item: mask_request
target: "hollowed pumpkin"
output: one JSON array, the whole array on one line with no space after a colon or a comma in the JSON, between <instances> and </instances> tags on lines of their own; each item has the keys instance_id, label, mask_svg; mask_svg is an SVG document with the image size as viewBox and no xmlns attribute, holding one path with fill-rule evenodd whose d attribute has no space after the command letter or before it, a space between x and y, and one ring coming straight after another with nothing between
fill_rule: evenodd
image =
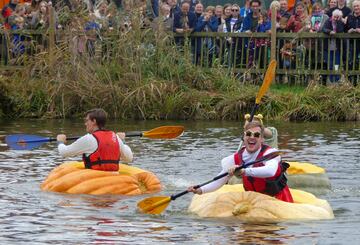
<instances>
[{"instance_id":1,"label":"hollowed pumpkin","mask_svg":"<svg viewBox=\"0 0 360 245\"><path fill-rule=\"evenodd\" d=\"M158 178L153 173L134 167L122 164L120 163L119 172L110 172L85 169L82 162L71 162L69 163L65 163L53 169L41 186L42 191L47 191L76 194L90 194L97 195L108 194L131 195L138 195L159 192L161 189L161 184Z\"/></svg>"}]
</instances>

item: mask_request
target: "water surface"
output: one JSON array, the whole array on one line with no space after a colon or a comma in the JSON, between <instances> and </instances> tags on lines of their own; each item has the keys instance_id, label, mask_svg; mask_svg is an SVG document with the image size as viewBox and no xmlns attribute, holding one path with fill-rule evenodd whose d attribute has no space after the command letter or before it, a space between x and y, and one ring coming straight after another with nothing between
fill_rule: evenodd
<instances>
[{"instance_id":1,"label":"water surface","mask_svg":"<svg viewBox=\"0 0 360 245\"><path fill-rule=\"evenodd\" d=\"M65 160L76 160L81 158L72 158L64 159L58 155L55 144L46 144L30 151L14 151L0 144L0 220L0 242L12 244L85 244L91 243L108 244L148 244L152 243L225 244L241 243L274 244L353 244L359 238L360 210L359 170L360 156L360 123L305 123L271 122L278 130L280 148L288 151L286 158L290 160L308 161L326 169L333 188L326 192L319 192L318 197L328 200L334 211L335 219L331 220L303 222L296 221L273 224L248 224L235 219L203 219L187 213L187 208L191 200L191 193L171 202L162 216L152 216L141 214L136 211L136 203L145 197L72 195L43 192L38 187L51 170ZM108 128L124 131L146 130L163 125L184 125L187 129L182 137L167 141L142 138L130 138L125 142L130 145L135 155L134 166L155 172L165 186L161 194L168 195L183 191L187 186L204 182L214 177L220 170L220 162L222 158L234 152L239 144L240 122L163 122L121 122L111 121ZM55 136L59 133L65 133L70 136L82 135L84 132L83 121L57 120L19 120L8 122L0 122L0 136L17 133L36 134L46 136Z\"/></svg>"}]
</instances>

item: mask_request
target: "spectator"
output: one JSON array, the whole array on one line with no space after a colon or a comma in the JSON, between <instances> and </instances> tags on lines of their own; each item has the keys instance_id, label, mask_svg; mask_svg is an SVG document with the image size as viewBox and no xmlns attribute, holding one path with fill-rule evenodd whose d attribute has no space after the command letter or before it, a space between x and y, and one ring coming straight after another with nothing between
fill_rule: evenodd
<instances>
[{"instance_id":1,"label":"spectator","mask_svg":"<svg viewBox=\"0 0 360 245\"><path fill-rule=\"evenodd\" d=\"M86 45L86 49L89 55L89 57L93 57L95 56L96 46L96 41L100 38L100 33L101 27L97 22L97 18L95 14L90 12L89 17L89 21L85 24L85 28L84 28L86 35L84 40L84 36L80 36L78 37L79 47L79 54L83 53L85 49L84 50L83 43L87 44Z\"/></svg>"},{"instance_id":2,"label":"spectator","mask_svg":"<svg viewBox=\"0 0 360 245\"><path fill-rule=\"evenodd\" d=\"M234 3L231 7L231 11L232 15L229 17L225 19L225 24L223 30L225 33L230 32L241 32L242 25L243 23L243 19L240 15L239 10L240 12L240 8L239 5L235 4Z\"/></svg>"},{"instance_id":3,"label":"spectator","mask_svg":"<svg viewBox=\"0 0 360 245\"><path fill-rule=\"evenodd\" d=\"M250 0L245 0L245 3L244 8L243 6L240 10L240 15L243 19L244 18L251 12L250 5Z\"/></svg>"},{"instance_id":4,"label":"spectator","mask_svg":"<svg viewBox=\"0 0 360 245\"><path fill-rule=\"evenodd\" d=\"M25 20L25 27L26 29L30 29L31 28L30 24L32 19L32 10L31 3L26 3L24 4L25 8L24 18Z\"/></svg>"},{"instance_id":5,"label":"spectator","mask_svg":"<svg viewBox=\"0 0 360 245\"><path fill-rule=\"evenodd\" d=\"M280 0L279 2L280 4L280 8L278 12L277 13L277 19L276 17L277 25L277 31L282 32L283 32L286 30L286 26L288 21L291 16L290 12L288 10L288 4L287 0ZM271 20L271 9L269 9L269 17Z\"/></svg>"},{"instance_id":6,"label":"spectator","mask_svg":"<svg viewBox=\"0 0 360 245\"><path fill-rule=\"evenodd\" d=\"M9 18L13 13L14 12L16 7L19 2L19 0L10 0L10 2L3 7L1 11L1 14L4 19L5 19L4 24L5 29L11 29L11 24L9 22Z\"/></svg>"},{"instance_id":7,"label":"spectator","mask_svg":"<svg viewBox=\"0 0 360 245\"><path fill-rule=\"evenodd\" d=\"M181 12L181 10L176 0L166 0L166 2L170 7L170 14L171 18L175 19L174 18L176 13Z\"/></svg>"},{"instance_id":8,"label":"spectator","mask_svg":"<svg viewBox=\"0 0 360 245\"><path fill-rule=\"evenodd\" d=\"M352 10L348 7L346 5L346 0L338 0L338 4L337 8L342 11L343 14L343 18L346 18L350 13L351 15Z\"/></svg>"},{"instance_id":9,"label":"spectator","mask_svg":"<svg viewBox=\"0 0 360 245\"><path fill-rule=\"evenodd\" d=\"M160 8L160 16L156 17L152 22L151 26L154 31L160 32L164 31L169 32L173 30L173 18L170 16L171 8L168 4L162 4Z\"/></svg>"},{"instance_id":10,"label":"spectator","mask_svg":"<svg viewBox=\"0 0 360 245\"><path fill-rule=\"evenodd\" d=\"M19 56L25 53L25 36L24 36L21 34L14 34L13 37L12 43L12 47L11 51L14 58L19 58ZM20 16L16 16L13 21L12 30L23 30L24 28L24 18Z\"/></svg>"},{"instance_id":11,"label":"spectator","mask_svg":"<svg viewBox=\"0 0 360 245\"><path fill-rule=\"evenodd\" d=\"M221 27L222 27L223 23L223 6L219 5L218 4L215 8L215 17L217 18L218 24L218 28ZM222 30L223 29L219 29L217 30L221 32Z\"/></svg>"},{"instance_id":12,"label":"spectator","mask_svg":"<svg viewBox=\"0 0 360 245\"><path fill-rule=\"evenodd\" d=\"M243 27L243 32L251 33L252 32L256 32L256 30L258 25L258 21L260 16L261 2L260 0L251 0L250 4L251 10L250 14L249 14L244 18Z\"/></svg>"},{"instance_id":13,"label":"spectator","mask_svg":"<svg viewBox=\"0 0 360 245\"><path fill-rule=\"evenodd\" d=\"M211 66L213 56L215 52L215 39L211 37L199 37L196 38L195 57L195 63L197 65L203 56L203 62L205 62L207 66ZM195 28L195 32L217 32L218 26L217 18L215 16L215 7L211 6L208 6L204 14L200 16L198 20Z\"/></svg>"},{"instance_id":14,"label":"spectator","mask_svg":"<svg viewBox=\"0 0 360 245\"><path fill-rule=\"evenodd\" d=\"M312 33L322 33L322 32L324 25L329 18L324 12L321 3L317 2L313 5L312 14L310 20L311 25L309 31ZM309 49L310 50L308 50L311 56L311 65L313 65L313 67L321 67L321 63L323 62L323 58L320 52L318 51L323 51L324 49L324 39L320 39L318 43L316 39L308 39L310 40L305 40L305 45L307 45Z\"/></svg>"},{"instance_id":15,"label":"spectator","mask_svg":"<svg viewBox=\"0 0 360 245\"><path fill-rule=\"evenodd\" d=\"M310 33L311 32L322 32L324 24L328 19L329 17L325 14L321 4L322 3L316 2L313 6L312 14L310 19L311 25Z\"/></svg>"},{"instance_id":16,"label":"spectator","mask_svg":"<svg viewBox=\"0 0 360 245\"><path fill-rule=\"evenodd\" d=\"M346 28L348 33L360 33L360 0L354 0L352 5L353 9L353 13L349 14L347 19ZM349 52L349 69L353 70L353 71L357 70L360 64L360 40L357 38L352 38L354 39L350 39ZM356 85L355 75L354 75L349 78L354 81L354 85Z\"/></svg>"},{"instance_id":17,"label":"spectator","mask_svg":"<svg viewBox=\"0 0 360 245\"><path fill-rule=\"evenodd\" d=\"M200 17L200 15L201 17L204 11L204 7L203 4L199 3L195 5L194 12L197 18L197 21Z\"/></svg>"},{"instance_id":18,"label":"spectator","mask_svg":"<svg viewBox=\"0 0 360 245\"><path fill-rule=\"evenodd\" d=\"M325 13L330 17L332 17L332 13L336 8L337 10L338 5L338 1L336 0L329 0L327 9L326 9Z\"/></svg>"},{"instance_id":19,"label":"spectator","mask_svg":"<svg viewBox=\"0 0 360 245\"><path fill-rule=\"evenodd\" d=\"M268 48L270 45L270 39L258 38L256 39L255 40L255 45L254 49L255 53L254 54L252 44L251 44L249 52L250 57L249 58L249 65L250 67L255 59L257 64L259 64L260 68L264 68L264 66L270 55L270 53L267 53L271 50ZM258 24L255 32L262 33L270 33L271 31L271 22L268 16L267 11L264 10L260 12L260 13L258 21Z\"/></svg>"},{"instance_id":20,"label":"spectator","mask_svg":"<svg viewBox=\"0 0 360 245\"><path fill-rule=\"evenodd\" d=\"M39 5L39 9L33 15L33 17L31 23L31 27L34 29L44 29L49 27L50 19L50 12L47 4L45 1L41 1Z\"/></svg>"},{"instance_id":21,"label":"spectator","mask_svg":"<svg viewBox=\"0 0 360 245\"><path fill-rule=\"evenodd\" d=\"M15 24L14 20L19 17L24 18L21 21L21 23L19 23L18 24L21 24L21 28L16 28L19 29L27 29L27 23L25 23L25 18L24 20L26 9L24 4L17 4L14 11L10 17L9 15L8 22L12 29L13 25L17 24L16 23ZM18 19L18 22L21 20L19 19Z\"/></svg>"},{"instance_id":22,"label":"spectator","mask_svg":"<svg viewBox=\"0 0 360 245\"><path fill-rule=\"evenodd\" d=\"M305 10L305 8L304 4L300 3L298 3L295 8L295 14L291 16L287 24L287 28L286 26L287 31L293 32L297 32L306 31L306 28L311 26L309 18Z\"/></svg>"},{"instance_id":23,"label":"spectator","mask_svg":"<svg viewBox=\"0 0 360 245\"><path fill-rule=\"evenodd\" d=\"M232 17L232 4L228 4L230 3L226 4L225 4L223 8L223 19L225 20L231 17Z\"/></svg>"},{"instance_id":24,"label":"spectator","mask_svg":"<svg viewBox=\"0 0 360 245\"><path fill-rule=\"evenodd\" d=\"M325 46L324 44L325 52L325 63L327 63L327 69L332 70L338 71L339 66L340 62L340 58L341 40L331 37L328 41L328 43L325 39ZM332 17L327 20L324 25L323 32L332 36L337 33L343 33L345 30L345 25L342 19L342 12L336 8L332 13ZM330 75L330 82L336 82L339 78L338 74L336 76ZM323 77L326 79L326 76Z\"/></svg>"},{"instance_id":25,"label":"spectator","mask_svg":"<svg viewBox=\"0 0 360 245\"><path fill-rule=\"evenodd\" d=\"M288 83L288 74L287 76L288 69L292 67L294 63L295 53L294 48L293 50L293 45L292 41L286 39L280 51L282 63L282 66L285 70L285 74L283 77L283 82L284 84Z\"/></svg>"},{"instance_id":26,"label":"spectator","mask_svg":"<svg viewBox=\"0 0 360 245\"><path fill-rule=\"evenodd\" d=\"M240 15L240 9L239 5L235 4L234 3L231 7L232 16L225 19L224 29L223 27L223 32L228 33L237 33L241 32L243 23L243 19ZM237 37L228 37L227 40L227 47L229 51L229 65L231 66L240 63L241 59L241 53L242 45L241 38Z\"/></svg>"},{"instance_id":27,"label":"spectator","mask_svg":"<svg viewBox=\"0 0 360 245\"><path fill-rule=\"evenodd\" d=\"M192 33L195 27L196 23L196 17L195 13L191 12L190 11L190 4L187 2L183 2L181 5L181 12L179 12L175 13L173 30L175 33L182 34L188 34ZM184 38L182 37L175 37L175 42L180 46L184 44Z\"/></svg>"}]
</instances>

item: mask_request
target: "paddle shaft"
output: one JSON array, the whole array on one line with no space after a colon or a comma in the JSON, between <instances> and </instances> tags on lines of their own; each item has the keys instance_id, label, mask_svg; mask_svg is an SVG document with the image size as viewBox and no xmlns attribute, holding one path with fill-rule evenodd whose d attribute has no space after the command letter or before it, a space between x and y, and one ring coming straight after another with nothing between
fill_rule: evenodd
<instances>
[{"instance_id":1,"label":"paddle shaft","mask_svg":"<svg viewBox=\"0 0 360 245\"><path fill-rule=\"evenodd\" d=\"M126 137L141 137L143 136L143 132L137 131L132 131L130 132L126 132ZM67 140L76 140L81 137L77 136L74 136L76 137L69 137L65 139ZM55 138L48 138L50 139L49 142L57 141L57 139ZM29 140L28 142L30 142ZM46 142L45 140L44 142Z\"/></svg>"},{"instance_id":2,"label":"paddle shaft","mask_svg":"<svg viewBox=\"0 0 360 245\"><path fill-rule=\"evenodd\" d=\"M234 170L237 171L241 169L252 165L266 160L270 160L280 155L280 152L273 152L257 160L246 164L238 167ZM213 179L199 185L194 186L195 189L197 189L201 187L217 180L227 176L228 174L228 172L227 172L213 178ZM190 192L187 190L180 193L173 195L171 195L171 200L174 200Z\"/></svg>"},{"instance_id":3,"label":"paddle shaft","mask_svg":"<svg viewBox=\"0 0 360 245\"><path fill-rule=\"evenodd\" d=\"M259 106L259 104L255 104L252 109L250 116L249 122L251 122L252 121L257 110Z\"/></svg>"},{"instance_id":4,"label":"paddle shaft","mask_svg":"<svg viewBox=\"0 0 360 245\"><path fill-rule=\"evenodd\" d=\"M30 140L26 140L26 143L31 143L46 142L54 142L58 140L55 138L43 138L45 139ZM67 137L67 140L76 140L81 137L77 136L74 136L76 137Z\"/></svg>"}]
</instances>

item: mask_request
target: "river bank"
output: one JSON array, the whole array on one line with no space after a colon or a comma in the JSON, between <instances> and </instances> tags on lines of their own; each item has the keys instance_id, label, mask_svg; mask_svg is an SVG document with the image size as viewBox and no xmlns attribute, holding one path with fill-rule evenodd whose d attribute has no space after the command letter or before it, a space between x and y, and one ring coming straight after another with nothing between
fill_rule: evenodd
<instances>
[{"instance_id":1,"label":"river bank","mask_svg":"<svg viewBox=\"0 0 360 245\"><path fill-rule=\"evenodd\" d=\"M20 69L0 73L0 118L82 118L84 112L91 108L98 107L104 108L112 118L143 120L242 120L243 115L251 111L259 88L263 81L263 73L258 70L256 74L236 73L222 64L220 60L214 60L211 69L194 65L189 50L182 52L173 45L168 45L172 38L167 35L158 36L140 31L132 31L119 37L114 45L107 47L106 56L91 56L75 54L69 45L72 39L71 35L50 52L43 52L30 57ZM310 80L301 84L280 84L281 76L277 78L263 98L259 110L267 119L291 121L328 121L360 120L360 86L355 87L350 83L344 82L326 86L321 85L320 79Z\"/></svg>"},{"instance_id":2,"label":"river bank","mask_svg":"<svg viewBox=\"0 0 360 245\"><path fill-rule=\"evenodd\" d=\"M188 77L185 75L176 80L157 80L153 78L146 78L139 81L123 78L112 78L107 70L95 72L94 74L85 71L86 76L73 79L66 77L55 79L50 79L39 77L22 78L20 73L5 77L3 76L0 82L0 118L81 118L84 111L94 107L103 107L112 118L144 120L150 119L155 120L175 119L182 120L241 120L243 115L251 111L259 85L244 83L234 78L223 76L213 77L214 74ZM330 86L323 86L314 84L307 87L284 85L272 85L262 101L259 111L268 119L298 121L314 121L333 120L337 121L352 120L360 120L360 88L345 84ZM87 69L83 67L79 69Z\"/></svg>"}]
</instances>

